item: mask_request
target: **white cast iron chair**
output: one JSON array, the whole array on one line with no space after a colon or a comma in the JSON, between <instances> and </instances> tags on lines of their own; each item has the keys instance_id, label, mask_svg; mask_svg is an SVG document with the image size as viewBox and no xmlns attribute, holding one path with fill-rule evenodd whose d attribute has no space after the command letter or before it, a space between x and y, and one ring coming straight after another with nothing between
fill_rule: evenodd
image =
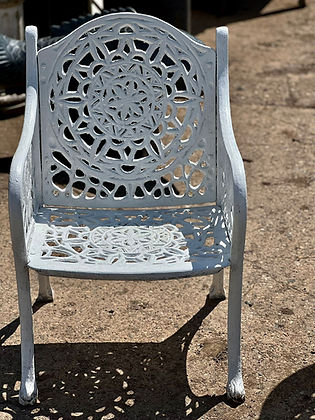
<instances>
[{"instance_id":1,"label":"white cast iron chair","mask_svg":"<svg viewBox=\"0 0 315 420\"><path fill-rule=\"evenodd\" d=\"M26 27L27 59L27 99L22 136L11 166L9 200L11 227L18 290L21 332L22 375L20 393L20 404L33 404L37 396L34 362L34 347L29 276L29 269L37 270L39 278L39 299L45 301L53 300L48 276L103 279L162 279L213 274L214 279L210 291L210 298L224 298L223 273L225 267L230 266L228 326L228 370L227 395L231 400L242 401L245 394L242 380L240 350L241 290L246 220L246 189L243 163L234 138L230 114L228 72L228 32L226 27L218 28L216 50L206 46L168 24L154 17L132 13L120 13L100 17L83 25L60 41L37 52L37 31L35 27Z\"/></svg>"}]
</instances>

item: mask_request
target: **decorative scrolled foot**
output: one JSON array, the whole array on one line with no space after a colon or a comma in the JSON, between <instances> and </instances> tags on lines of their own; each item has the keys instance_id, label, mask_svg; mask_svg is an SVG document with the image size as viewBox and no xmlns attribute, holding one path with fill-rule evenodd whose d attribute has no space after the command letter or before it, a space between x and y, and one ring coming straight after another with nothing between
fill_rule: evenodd
<instances>
[{"instance_id":1,"label":"decorative scrolled foot","mask_svg":"<svg viewBox=\"0 0 315 420\"><path fill-rule=\"evenodd\" d=\"M227 398L232 401L239 404L243 403L245 399L245 392L242 377L236 377L229 381L226 388L227 394Z\"/></svg>"},{"instance_id":2,"label":"decorative scrolled foot","mask_svg":"<svg viewBox=\"0 0 315 420\"><path fill-rule=\"evenodd\" d=\"M32 382L30 383L25 385L21 385L21 387L19 393L19 403L24 406L31 405L35 404L37 400L38 394L38 392L36 382Z\"/></svg>"}]
</instances>

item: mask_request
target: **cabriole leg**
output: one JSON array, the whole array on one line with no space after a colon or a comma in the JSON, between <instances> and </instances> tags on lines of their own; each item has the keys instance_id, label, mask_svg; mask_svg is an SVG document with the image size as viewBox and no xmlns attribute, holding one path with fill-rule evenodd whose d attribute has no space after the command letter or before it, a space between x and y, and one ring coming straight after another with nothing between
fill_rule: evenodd
<instances>
[{"instance_id":1,"label":"cabriole leg","mask_svg":"<svg viewBox=\"0 0 315 420\"><path fill-rule=\"evenodd\" d=\"M212 299L225 299L226 297L224 287L224 270L222 269L221 271L213 275L212 285L211 285L209 294L209 298Z\"/></svg>"},{"instance_id":2,"label":"cabriole leg","mask_svg":"<svg viewBox=\"0 0 315 420\"><path fill-rule=\"evenodd\" d=\"M228 309L228 371L227 394L228 399L238 403L244 402L245 394L242 376L241 351L240 352L241 330L241 305L242 283L242 264L239 266L231 266L229 286Z\"/></svg>"},{"instance_id":3,"label":"cabriole leg","mask_svg":"<svg viewBox=\"0 0 315 420\"><path fill-rule=\"evenodd\" d=\"M54 298L54 293L51 287L50 283L49 276L38 274L39 288L39 294L38 292L37 302L52 302Z\"/></svg>"},{"instance_id":4,"label":"cabriole leg","mask_svg":"<svg viewBox=\"0 0 315 420\"><path fill-rule=\"evenodd\" d=\"M33 324L32 315L32 307L30 290L29 273L27 268L22 263L16 263L16 271L20 319L21 333L21 383L19 395L19 402L23 405L30 405L35 403L37 398L37 387L35 379L34 352Z\"/></svg>"}]
</instances>

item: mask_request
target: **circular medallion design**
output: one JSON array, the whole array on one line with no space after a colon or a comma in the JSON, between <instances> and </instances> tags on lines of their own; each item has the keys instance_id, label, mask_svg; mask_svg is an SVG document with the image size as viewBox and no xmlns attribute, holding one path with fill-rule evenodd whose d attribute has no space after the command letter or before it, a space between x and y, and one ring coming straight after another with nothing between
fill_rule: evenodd
<instances>
[{"instance_id":1,"label":"circular medallion design","mask_svg":"<svg viewBox=\"0 0 315 420\"><path fill-rule=\"evenodd\" d=\"M156 253L160 253L163 248L172 248L177 241L181 246L181 241L185 240L185 239L181 232L174 226L169 224L170 225L145 227L135 226L107 227L99 227L92 230L90 236L90 243L97 248L100 248L104 251L115 254L145 254L149 252L152 256Z\"/></svg>"},{"instance_id":2,"label":"circular medallion design","mask_svg":"<svg viewBox=\"0 0 315 420\"><path fill-rule=\"evenodd\" d=\"M208 157L204 152L206 143L204 114L210 114L206 99L210 88L204 74L207 69L202 69L201 58L208 56L207 48L194 43L179 31L172 35L169 26L163 24L135 14L133 18L122 16L104 19L100 26L81 28L63 43L47 81L49 86L47 98L51 113L51 129L55 135L50 136L52 160L50 167L53 185L57 188L53 195L67 194L76 199L88 199L97 201L131 199L170 197L182 198L186 195L193 197L195 193L204 194L206 177L205 173L209 170ZM64 172L68 173L68 184L64 185ZM130 20L138 22L130 25Z\"/></svg>"},{"instance_id":3,"label":"circular medallion design","mask_svg":"<svg viewBox=\"0 0 315 420\"><path fill-rule=\"evenodd\" d=\"M114 65L107 67L101 69L95 77L89 88L88 93L91 98L89 105L89 114L95 119L99 129L114 137L123 130L124 138L130 138L135 139L140 138L153 131L158 125L164 113L164 106L166 94L166 90L157 76L152 69L147 68L141 64L131 62L120 65Z\"/></svg>"}]
</instances>

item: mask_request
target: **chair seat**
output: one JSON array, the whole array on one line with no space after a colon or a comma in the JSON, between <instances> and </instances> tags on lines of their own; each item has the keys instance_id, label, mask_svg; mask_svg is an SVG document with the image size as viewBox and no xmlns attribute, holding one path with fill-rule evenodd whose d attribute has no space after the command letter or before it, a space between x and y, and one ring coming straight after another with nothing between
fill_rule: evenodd
<instances>
[{"instance_id":1,"label":"chair seat","mask_svg":"<svg viewBox=\"0 0 315 420\"><path fill-rule=\"evenodd\" d=\"M120 209L78 209L41 207L36 215L28 253L28 266L43 274L68 277L110 279L172 278L215 273L230 264L230 242L220 206L208 205L188 208L136 210Z\"/></svg>"}]
</instances>

